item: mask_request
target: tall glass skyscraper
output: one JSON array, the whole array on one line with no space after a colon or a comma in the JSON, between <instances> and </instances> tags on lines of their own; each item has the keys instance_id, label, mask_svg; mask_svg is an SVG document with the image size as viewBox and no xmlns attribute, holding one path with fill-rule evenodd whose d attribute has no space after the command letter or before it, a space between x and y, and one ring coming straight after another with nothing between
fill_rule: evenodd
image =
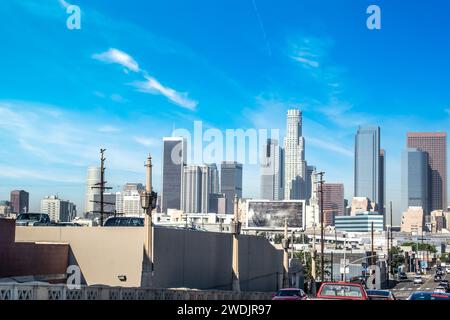
<instances>
[{"instance_id":1,"label":"tall glass skyscraper","mask_svg":"<svg viewBox=\"0 0 450 320\"><path fill-rule=\"evenodd\" d=\"M447 146L446 141L447 136L445 132L424 132L420 133L407 133L407 148L416 148L427 153L428 155L428 166L429 170L428 175L429 211L447 209Z\"/></svg>"},{"instance_id":2,"label":"tall glass skyscraper","mask_svg":"<svg viewBox=\"0 0 450 320\"><path fill-rule=\"evenodd\" d=\"M401 190L402 194L402 208L405 212L410 206L417 207L422 207L424 214L429 214L428 181L428 154L415 148L410 148L402 152L402 186Z\"/></svg>"},{"instance_id":3,"label":"tall glass skyscraper","mask_svg":"<svg viewBox=\"0 0 450 320\"><path fill-rule=\"evenodd\" d=\"M385 160L384 162L385 153L380 148L380 127L376 126L369 126L365 127L359 127L355 139L355 156L354 189L355 197L366 197L376 204L377 209L380 213L384 213L384 202Z\"/></svg>"},{"instance_id":4,"label":"tall glass skyscraper","mask_svg":"<svg viewBox=\"0 0 450 320\"><path fill-rule=\"evenodd\" d=\"M221 167L221 193L225 194L226 202L226 214L233 214L233 205L235 194L238 198L242 198L242 164L235 162L222 162Z\"/></svg>"},{"instance_id":5,"label":"tall glass skyscraper","mask_svg":"<svg viewBox=\"0 0 450 320\"><path fill-rule=\"evenodd\" d=\"M264 147L263 153L261 159L261 186L260 195L261 199L274 200L282 200L284 197L283 186L284 188L283 173L283 168L284 170L283 161L284 156L283 149L278 144L278 140L274 139L267 139L267 143Z\"/></svg>"},{"instance_id":6,"label":"tall glass skyscraper","mask_svg":"<svg viewBox=\"0 0 450 320\"><path fill-rule=\"evenodd\" d=\"M186 140L181 137L165 137L163 140L162 187L162 196L161 200L162 204L161 212L167 212L167 209L180 209L181 205L181 197L183 173L183 168L186 162Z\"/></svg>"}]
</instances>

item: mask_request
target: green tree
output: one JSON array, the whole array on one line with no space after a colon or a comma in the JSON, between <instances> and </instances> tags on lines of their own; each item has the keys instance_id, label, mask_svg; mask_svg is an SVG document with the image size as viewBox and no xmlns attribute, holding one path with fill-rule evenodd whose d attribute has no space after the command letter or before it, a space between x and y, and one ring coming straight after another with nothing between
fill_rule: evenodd
<instances>
[{"instance_id":1,"label":"green tree","mask_svg":"<svg viewBox=\"0 0 450 320\"><path fill-rule=\"evenodd\" d=\"M417 252L418 250L421 251L427 251L432 253L436 253L437 251L436 247L433 245L427 243L423 243L419 242L420 243L414 242L406 242L401 245L406 246L410 246L412 247L412 251Z\"/></svg>"},{"instance_id":2,"label":"green tree","mask_svg":"<svg viewBox=\"0 0 450 320\"><path fill-rule=\"evenodd\" d=\"M397 270L397 269L399 266L404 264L405 262L404 252L402 251L400 247L396 246L398 247L392 247L390 251L389 252L390 256L388 257L392 258L392 261L390 261L390 265L393 270Z\"/></svg>"},{"instance_id":3,"label":"green tree","mask_svg":"<svg viewBox=\"0 0 450 320\"><path fill-rule=\"evenodd\" d=\"M304 273L305 281L308 281L312 279L312 263L311 252L305 251L299 251L294 254L294 257L300 260L303 265L304 269ZM321 280L321 261L320 254L316 254L315 260L316 270L316 281ZM324 259L324 274L325 278L331 276L331 265L330 260Z\"/></svg>"}]
</instances>

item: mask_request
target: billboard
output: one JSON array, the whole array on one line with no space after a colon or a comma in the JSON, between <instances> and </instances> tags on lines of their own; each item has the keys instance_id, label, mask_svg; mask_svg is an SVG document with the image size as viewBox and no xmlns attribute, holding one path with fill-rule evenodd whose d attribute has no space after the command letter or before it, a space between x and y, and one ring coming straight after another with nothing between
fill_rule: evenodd
<instances>
[{"instance_id":1,"label":"billboard","mask_svg":"<svg viewBox=\"0 0 450 320\"><path fill-rule=\"evenodd\" d=\"M252 229L284 229L285 220L287 217L288 227L290 228L305 229L305 200L288 200L280 201L258 200L247 200L247 228Z\"/></svg>"}]
</instances>

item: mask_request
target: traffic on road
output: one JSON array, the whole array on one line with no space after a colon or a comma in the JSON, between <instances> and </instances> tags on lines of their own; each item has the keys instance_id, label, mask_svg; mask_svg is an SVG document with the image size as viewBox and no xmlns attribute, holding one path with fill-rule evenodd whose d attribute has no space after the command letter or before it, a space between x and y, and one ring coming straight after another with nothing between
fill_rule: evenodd
<instances>
[{"instance_id":1,"label":"traffic on road","mask_svg":"<svg viewBox=\"0 0 450 320\"><path fill-rule=\"evenodd\" d=\"M398 274L398 280L393 288L389 289L379 290L368 289L366 285L361 283L345 282L326 282L321 284L316 295L308 295L301 289L296 288L282 289L274 295L272 300L450 300L450 272L445 268L441 267L438 267L423 274L407 273L402 272Z\"/></svg>"}]
</instances>

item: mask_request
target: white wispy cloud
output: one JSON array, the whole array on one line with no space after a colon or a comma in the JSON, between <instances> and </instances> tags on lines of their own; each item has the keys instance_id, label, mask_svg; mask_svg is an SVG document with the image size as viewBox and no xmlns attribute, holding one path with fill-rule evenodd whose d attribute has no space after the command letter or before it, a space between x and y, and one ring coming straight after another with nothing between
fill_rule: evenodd
<instances>
[{"instance_id":1,"label":"white wispy cloud","mask_svg":"<svg viewBox=\"0 0 450 320\"><path fill-rule=\"evenodd\" d=\"M159 94L165 96L169 101L186 109L195 110L199 102L189 98L187 93L183 92L178 92L171 88L167 87L163 85L156 79L152 77L147 75L145 77L146 81L141 81L133 82L131 85L135 87L137 91L152 94Z\"/></svg>"},{"instance_id":2,"label":"white wispy cloud","mask_svg":"<svg viewBox=\"0 0 450 320\"><path fill-rule=\"evenodd\" d=\"M147 147L151 146L155 146L159 144L159 140L152 138L138 136L134 136L136 137L133 137L133 140L138 143L142 145Z\"/></svg>"},{"instance_id":3,"label":"white wispy cloud","mask_svg":"<svg viewBox=\"0 0 450 320\"><path fill-rule=\"evenodd\" d=\"M321 64L317 61L303 57L304 56L292 56L292 59L301 63L307 66L314 68L318 68L320 65Z\"/></svg>"},{"instance_id":4,"label":"white wispy cloud","mask_svg":"<svg viewBox=\"0 0 450 320\"><path fill-rule=\"evenodd\" d=\"M348 157L353 157L354 155L353 151L350 149L339 145L334 142L315 138L308 135L305 139L307 139L307 143L319 148L335 152Z\"/></svg>"},{"instance_id":5,"label":"white wispy cloud","mask_svg":"<svg viewBox=\"0 0 450 320\"><path fill-rule=\"evenodd\" d=\"M290 58L297 62L301 63L302 66L308 69L315 69L321 67L322 63L327 58L328 51L332 44L331 40L327 38L307 37L301 37L290 41L289 44Z\"/></svg>"},{"instance_id":6,"label":"white wispy cloud","mask_svg":"<svg viewBox=\"0 0 450 320\"><path fill-rule=\"evenodd\" d=\"M136 81L130 84L137 89L137 91L154 95L163 95L171 102L179 106L189 110L195 110L198 104L196 100L190 99L187 92L179 92L176 90L162 84L154 77L148 74L148 72L140 69L139 65L132 56L116 48L112 48L107 51L102 53L94 54L91 58L105 63L118 64L122 66L127 70L140 73L145 77L145 81Z\"/></svg>"},{"instance_id":7,"label":"white wispy cloud","mask_svg":"<svg viewBox=\"0 0 450 320\"><path fill-rule=\"evenodd\" d=\"M133 57L126 53L122 51L115 48L110 48L108 51L92 55L93 59L106 63L114 64L118 64L122 66L127 70L135 72L139 72L140 70L139 65Z\"/></svg>"},{"instance_id":8,"label":"white wispy cloud","mask_svg":"<svg viewBox=\"0 0 450 320\"><path fill-rule=\"evenodd\" d=\"M101 127L98 129L98 132L105 133L117 133L122 131L121 129L110 125L106 125Z\"/></svg>"}]
</instances>

